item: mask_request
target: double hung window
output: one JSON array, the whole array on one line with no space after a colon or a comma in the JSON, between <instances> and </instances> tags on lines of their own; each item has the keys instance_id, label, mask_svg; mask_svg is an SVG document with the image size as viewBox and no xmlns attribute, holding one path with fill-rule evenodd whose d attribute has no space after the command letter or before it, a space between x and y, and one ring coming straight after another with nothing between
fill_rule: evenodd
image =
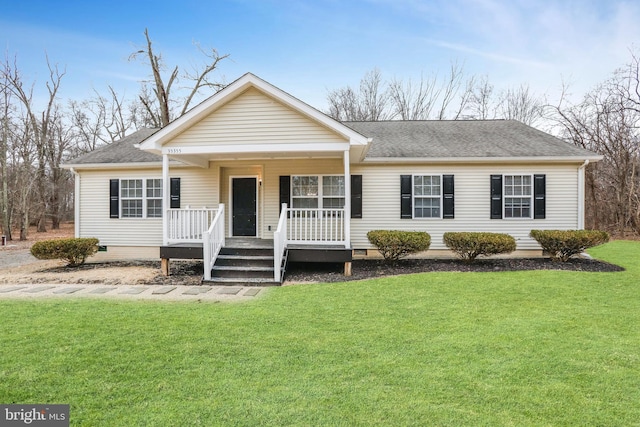
<instances>
[{"instance_id":1,"label":"double hung window","mask_svg":"<svg viewBox=\"0 0 640 427\"><path fill-rule=\"evenodd\" d=\"M414 218L441 218L441 175L414 175L413 180L413 196Z\"/></svg>"},{"instance_id":2,"label":"double hung window","mask_svg":"<svg viewBox=\"0 0 640 427\"><path fill-rule=\"evenodd\" d=\"M531 175L504 175L504 218L531 218L532 214L533 200L533 188Z\"/></svg>"},{"instance_id":3,"label":"double hung window","mask_svg":"<svg viewBox=\"0 0 640 427\"><path fill-rule=\"evenodd\" d=\"M323 176L312 175L308 176L291 176L291 204L293 208L310 209L322 208L327 209L340 209L344 207L345 199L345 191L344 176L335 176L329 175Z\"/></svg>"},{"instance_id":4,"label":"double hung window","mask_svg":"<svg viewBox=\"0 0 640 427\"><path fill-rule=\"evenodd\" d=\"M120 192L121 214L122 218L162 218L162 179L120 179Z\"/></svg>"}]
</instances>

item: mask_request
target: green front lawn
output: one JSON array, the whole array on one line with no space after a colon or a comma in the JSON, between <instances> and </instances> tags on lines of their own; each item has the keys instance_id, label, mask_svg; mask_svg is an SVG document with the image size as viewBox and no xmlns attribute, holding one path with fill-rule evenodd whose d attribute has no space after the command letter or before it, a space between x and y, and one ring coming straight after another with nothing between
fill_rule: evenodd
<instances>
[{"instance_id":1,"label":"green front lawn","mask_svg":"<svg viewBox=\"0 0 640 427\"><path fill-rule=\"evenodd\" d=\"M349 283L292 286L271 289L267 296L248 303L184 303L65 299L28 301L0 300L0 403L71 403L71 425L101 426L282 425L446 425L459 426L640 425L640 243L616 241L590 251L595 256L628 268L622 273L584 273L545 271L502 273L430 273Z\"/></svg>"}]
</instances>

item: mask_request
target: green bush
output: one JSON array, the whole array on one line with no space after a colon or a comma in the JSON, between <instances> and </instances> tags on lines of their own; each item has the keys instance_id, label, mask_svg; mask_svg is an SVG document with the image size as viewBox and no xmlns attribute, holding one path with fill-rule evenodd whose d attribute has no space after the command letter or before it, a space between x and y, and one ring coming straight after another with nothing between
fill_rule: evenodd
<instances>
[{"instance_id":1,"label":"green bush","mask_svg":"<svg viewBox=\"0 0 640 427\"><path fill-rule=\"evenodd\" d=\"M60 259L66 261L69 266L75 266L83 264L87 257L97 253L99 240L95 238L69 238L65 239L46 240L37 242L31 247L31 254L39 260Z\"/></svg>"},{"instance_id":2,"label":"green bush","mask_svg":"<svg viewBox=\"0 0 640 427\"><path fill-rule=\"evenodd\" d=\"M429 247L431 242L431 238L429 234L425 232L386 230L372 230L367 233L367 237L372 244L376 246L386 261L390 262L394 262L403 257L417 252L426 251Z\"/></svg>"},{"instance_id":3,"label":"green bush","mask_svg":"<svg viewBox=\"0 0 640 427\"><path fill-rule=\"evenodd\" d=\"M544 252L548 253L552 260L566 262L574 255L582 253L585 249L605 243L610 240L607 232L596 230L531 230L530 237L534 238L540 245Z\"/></svg>"},{"instance_id":4,"label":"green bush","mask_svg":"<svg viewBox=\"0 0 640 427\"><path fill-rule=\"evenodd\" d=\"M443 234L443 240L446 246L458 255L466 262L472 262L479 256L487 256L508 253L515 251L516 247L516 243L514 238L508 234L481 232L448 232Z\"/></svg>"}]
</instances>

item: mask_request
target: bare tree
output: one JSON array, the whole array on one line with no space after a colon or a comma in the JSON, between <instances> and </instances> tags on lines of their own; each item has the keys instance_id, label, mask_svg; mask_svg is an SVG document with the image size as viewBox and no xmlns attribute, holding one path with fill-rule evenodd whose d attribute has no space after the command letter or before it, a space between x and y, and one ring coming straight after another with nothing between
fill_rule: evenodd
<instances>
[{"instance_id":1,"label":"bare tree","mask_svg":"<svg viewBox=\"0 0 640 427\"><path fill-rule=\"evenodd\" d=\"M8 89L6 79L3 72L0 84L0 170L0 210L1 218L0 225L3 234L8 240L12 240L11 229L11 220L9 206L8 181L9 177L7 166L8 168L9 137L11 98L11 93Z\"/></svg>"},{"instance_id":2,"label":"bare tree","mask_svg":"<svg viewBox=\"0 0 640 427\"><path fill-rule=\"evenodd\" d=\"M167 125L174 117L183 115L189 108L202 88L212 88L217 91L224 87L224 83L212 79L213 74L223 60L229 57L229 53L222 55L214 48L207 52L198 45L198 49L209 59L203 68L185 72L181 77L179 67L175 66L168 75L162 76L166 68L161 54L156 54L153 49L152 41L147 28L145 31L146 45L129 56L133 60L141 57L151 69L152 80L148 83L151 89L144 82L139 99L144 107L154 127L162 127ZM172 97L172 92L175 84L179 84L181 78L191 82L189 86L180 89L186 89L186 96L180 99ZM178 109L173 109L175 104Z\"/></svg>"},{"instance_id":3,"label":"bare tree","mask_svg":"<svg viewBox=\"0 0 640 427\"><path fill-rule=\"evenodd\" d=\"M110 143L125 137L129 132L137 128L137 118L135 112L137 107L120 96L112 86L108 86L108 95L104 96L95 91L95 95L91 98L81 101L70 100L69 105L71 126L75 129L75 138L76 142L75 155L91 151L103 144Z\"/></svg>"},{"instance_id":4,"label":"bare tree","mask_svg":"<svg viewBox=\"0 0 640 427\"><path fill-rule=\"evenodd\" d=\"M449 70L449 74L441 89L441 100L440 109L437 116L438 121L446 119L451 104L458 94L464 79L464 72L463 67L456 62L452 62ZM466 90L461 99L460 97L460 103L453 117L454 120L459 119L468 99L467 91Z\"/></svg>"},{"instance_id":5,"label":"bare tree","mask_svg":"<svg viewBox=\"0 0 640 427\"><path fill-rule=\"evenodd\" d=\"M587 168L588 217L588 225L595 228L604 228L621 235L630 230L640 235L640 178L638 173L640 169L640 111L637 107L640 103L640 96L637 89L640 84L637 59L634 55L630 64L615 71L613 75L603 83L585 95L582 101L575 105L567 105L564 95L556 106L551 109L551 116L560 127L563 136L577 145L602 154L605 158L593 167Z\"/></svg>"},{"instance_id":6,"label":"bare tree","mask_svg":"<svg viewBox=\"0 0 640 427\"><path fill-rule=\"evenodd\" d=\"M436 90L437 84L437 78L433 77L426 79L422 75L419 82L415 87L412 80L408 79L406 83L399 79L394 79L390 82L389 87L390 94L395 116L402 120L428 120L431 114L441 90Z\"/></svg>"},{"instance_id":7,"label":"bare tree","mask_svg":"<svg viewBox=\"0 0 640 427\"><path fill-rule=\"evenodd\" d=\"M451 64L449 73L443 81L435 75L429 78L421 77L418 83L414 84L411 79L404 81L395 77L390 83L384 83L379 70L375 69L367 73L361 80L358 91L349 86L328 92L327 97L329 107L326 113L337 120L344 121L373 121L398 119L405 120L426 120L432 118L442 120L450 117L456 120L460 118L470 99L470 88L473 84L473 78L467 82L465 89L461 91L464 80L463 68L455 62Z\"/></svg>"},{"instance_id":8,"label":"bare tree","mask_svg":"<svg viewBox=\"0 0 640 427\"><path fill-rule=\"evenodd\" d=\"M328 92L327 98L329 103L328 115L342 121L372 121L387 120L393 118L393 113L390 109L390 93L383 85L382 79L379 69L374 69L366 74L361 80L357 91L349 86Z\"/></svg>"},{"instance_id":9,"label":"bare tree","mask_svg":"<svg viewBox=\"0 0 640 427\"><path fill-rule=\"evenodd\" d=\"M31 121L25 116L21 116L17 121L10 134L11 144L11 154L8 162L12 165L9 174L9 180L10 186L9 197L12 208L15 212L15 220L17 224L19 232L19 239L22 241L27 240L27 233L30 222L31 215L36 213L39 209L35 208L32 202L34 192L37 181L32 178L37 173L36 160L36 151L35 146L32 142L34 138L34 134Z\"/></svg>"},{"instance_id":10,"label":"bare tree","mask_svg":"<svg viewBox=\"0 0 640 427\"><path fill-rule=\"evenodd\" d=\"M489 81L488 76L484 76L473 81L473 83L469 89L469 101L467 105L467 113L466 117L478 120L484 120L496 118L496 112L494 86Z\"/></svg>"},{"instance_id":11,"label":"bare tree","mask_svg":"<svg viewBox=\"0 0 640 427\"><path fill-rule=\"evenodd\" d=\"M49 198L48 196L47 169L48 164L47 151L51 149L54 138L54 123L57 119L57 95L65 72L59 70L57 66L52 66L47 56L47 65L49 72L49 78L45 85L48 93L45 108L41 111L37 111L33 101L33 84L29 87L25 87L15 59L12 64L6 61L0 70L2 78L11 94L16 98L24 118L24 125L28 124L30 131L29 135L36 152L37 166L35 176L35 181L38 204L38 232L46 232L46 217Z\"/></svg>"},{"instance_id":12,"label":"bare tree","mask_svg":"<svg viewBox=\"0 0 640 427\"><path fill-rule=\"evenodd\" d=\"M545 103L544 99L531 93L528 84L521 84L517 89L509 88L500 94L497 109L500 118L511 120L517 120L528 125L534 125L542 116Z\"/></svg>"}]
</instances>

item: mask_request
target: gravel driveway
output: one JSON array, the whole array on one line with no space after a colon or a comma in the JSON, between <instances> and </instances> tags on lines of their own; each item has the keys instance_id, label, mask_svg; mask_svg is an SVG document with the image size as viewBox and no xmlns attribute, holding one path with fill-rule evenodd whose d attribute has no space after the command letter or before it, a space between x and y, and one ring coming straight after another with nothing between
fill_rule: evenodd
<instances>
[{"instance_id":1,"label":"gravel driveway","mask_svg":"<svg viewBox=\"0 0 640 427\"><path fill-rule=\"evenodd\" d=\"M28 249L0 249L0 269L19 266L38 261L35 257L33 257Z\"/></svg>"}]
</instances>

